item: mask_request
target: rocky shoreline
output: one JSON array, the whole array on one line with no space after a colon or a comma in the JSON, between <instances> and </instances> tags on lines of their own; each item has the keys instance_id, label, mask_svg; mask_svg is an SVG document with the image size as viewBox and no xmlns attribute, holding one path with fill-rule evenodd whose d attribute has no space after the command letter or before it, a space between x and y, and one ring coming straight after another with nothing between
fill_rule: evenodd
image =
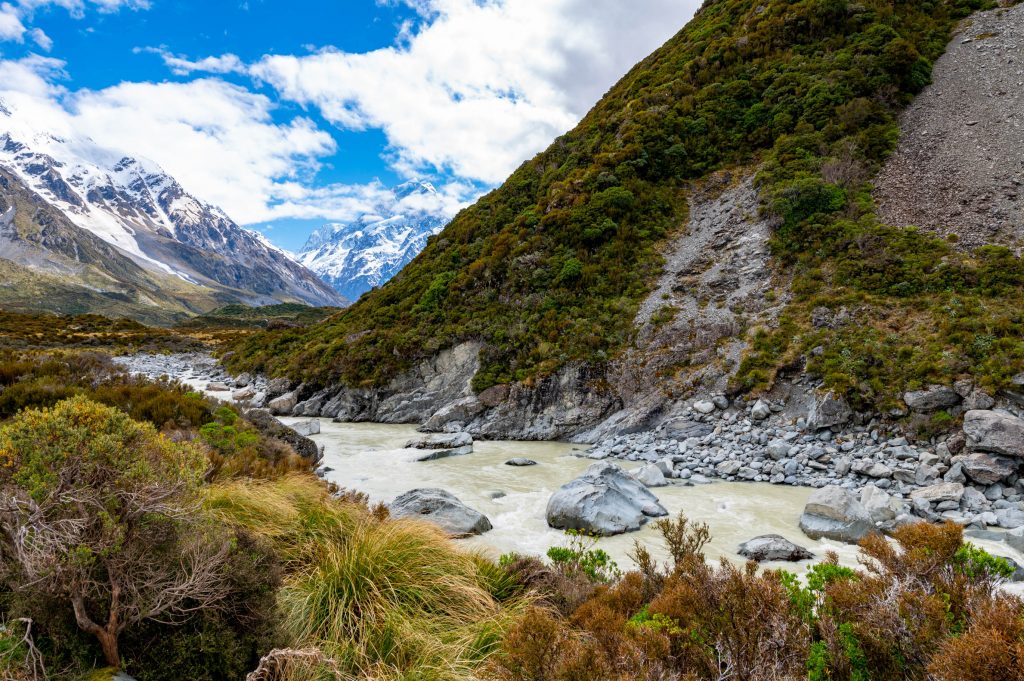
<instances>
[{"instance_id":1,"label":"rocky shoreline","mask_svg":"<svg viewBox=\"0 0 1024 681\"><path fill-rule=\"evenodd\" d=\"M862 512L874 528L886 530L919 518L935 522L949 520L977 532L1024 529L1024 423L1020 407L1010 400L996 407L996 400L966 384L951 388L937 386L904 396L909 408L924 413L942 408L965 418L964 430L916 444L872 421L858 425L845 401L826 395L819 397L804 416L793 418L777 402L730 400L722 395L692 402L652 429L602 439L580 455L596 460L636 465L631 474L646 487L706 484L714 480L758 482L829 490L836 506L859 506L845 511L860 519ZM301 391L285 379L268 380L259 376L229 376L210 355L192 353L176 355L136 355L114 358L127 371L152 377L170 376L250 407L263 408L276 415L321 415L310 411ZM835 538L853 542L859 537L837 534Z\"/></svg>"}]
</instances>

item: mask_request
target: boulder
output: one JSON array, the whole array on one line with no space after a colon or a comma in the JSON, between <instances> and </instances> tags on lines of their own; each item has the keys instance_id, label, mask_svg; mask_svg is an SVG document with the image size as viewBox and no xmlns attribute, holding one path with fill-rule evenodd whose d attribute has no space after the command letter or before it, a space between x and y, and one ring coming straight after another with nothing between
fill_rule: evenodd
<instances>
[{"instance_id":1,"label":"boulder","mask_svg":"<svg viewBox=\"0 0 1024 681\"><path fill-rule=\"evenodd\" d=\"M702 414L709 414L715 411L716 407L712 401L708 400L698 400L693 405L693 409Z\"/></svg>"},{"instance_id":2,"label":"boulder","mask_svg":"<svg viewBox=\"0 0 1024 681\"><path fill-rule=\"evenodd\" d=\"M471 421L486 408L476 396L469 396L446 405L439 409L421 425L421 430L428 432L434 432L444 430L445 425L454 422L465 424Z\"/></svg>"},{"instance_id":3,"label":"boulder","mask_svg":"<svg viewBox=\"0 0 1024 681\"><path fill-rule=\"evenodd\" d=\"M546 516L549 526L561 529L576 529L603 536L613 535L636 530L650 518L669 514L653 493L617 465L602 462L591 465L583 475L564 485L552 495L547 505Z\"/></svg>"},{"instance_id":4,"label":"boulder","mask_svg":"<svg viewBox=\"0 0 1024 681\"><path fill-rule=\"evenodd\" d=\"M294 423L290 427L300 435L307 437L320 433L320 421L317 419L311 419Z\"/></svg>"},{"instance_id":5,"label":"boulder","mask_svg":"<svg viewBox=\"0 0 1024 681\"><path fill-rule=\"evenodd\" d=\"M257 392L253 386L247 386L237 390L232 393L232 399L235 401L249 401L255 396Z\"/></svg>"},{"instance_id":6,"label":"boulder","mask_svg":"<svg viewBox=\"0 0 1024 681\"><path fill-rule=\"evenodd\" d=\"M772 413L769 405L761 399L758 399L751 409L750 417L756 421L762 421L768 418Z\"/></svg>"},{"instance_id":7,"label":"boulder","mask_svg":"<svg viewBox=\"0 0 1024 681\"><path fill-rule=\"evenodd\" d=\"M234 387L238 388L242 388L247 386L251 384L253 379L250 373L244 372L235 378Z\"/></svg>"},{"instance_id":8,"label":"boulder","mask_svg":"<svg viewBox=\"0 0 1024 681\"><path fill-rule=\"evenodd\" d=\"M212 392L227 392L230 388L226 383L218 381L210 382L206 385L206 390Z\"/></svg>"},{"instance_id":9,"label":"boulder","mask_svg":"<svg viewBox=\"0 0 1024 681\"><path fill-rule=\"evenodd\" d=\"M952 387L937 385L931 385L923 390L907 392L904 395L904 401L909 408L918 412L930 412L955 406L961 402L961 397Z\"/></svg>"},{"instance_id":10,"label":"boulder","mask_svg":"<svg viewBox=\"0 0 1024 681\"><path fill-rule=\"evenodd\" d=\"M492 524L485 515L467 506L449 492L436 488L420 488L406 492L395 499L389 506L390 515L399 518L420 518L434 523L447 533L455 537L461 537L481 534L492 529Z\"/></svg>"},{"instance_id":11,"label":"boulder","mask_svg":"<svg viewBox=\"0 0 1024 681\"><path fill-rule=\"evenodd\" d=\"M1018 528L1005 533L1001 537L1010 547L1019 552L1024 553L1024 528Z\"/></svg>"},{"instance_id":12,"label":"boulder","mask_svg":"<svg viewBox=\"0 0 1024 681\"><path fill-rule=\"evenodd\" d=\"M409 440L405 445L406 448L425 449L451 449L469 446L472 450L473 438L469 433L461 432L455 433L446 433L434 434Z\"/></svg>"},{"instance_id":13,"label":"boulder","mask_svg":"<svg viewBox=\"0 0 1024 681\"><path fill-rule=\"evenodd\" d=\"M999 527L1011 530L1024 527L1024 511L1016 508L1009 508L1005 509L998 509L994 511Z\"/></svg>"},{"instance_id":14,"label":"boulder","mask_svg":"<svg viewBox=\"0 0 1024 681\"><path fill-rule=\"evenodd\" d=\"M852 416L852 411L846 399L840 396L836 396L832 391L822 395L816 396L808 415L808 426L813 429L817 429L846 424Z\"/></svg>"},{"instance_id":15,"label":"boulder","mask_svg":"<svg viewBox=\"0 0 1024 681\"><path fill-rule=\"evenodd\" d=\"M815 490L811 495L800 518L800 528L805 534L813 539L826 538L849 543L855 543L875 529L868 513L851 491L832 485Z\"/></svg>"},{"instance_id":16,"label":"boulder","mask_svg":"<svg viewBox=\"0 0 1024 681\"><path fill-rule=\"evenodd\" d=\"M267 389L268 396L272 398L279 396L291 390L292 386L291 380L287 378L276 378L269 381Z\"/></svg>"},{"instance_id":17,"label":"boulder","mask_svg":"<svg viewBox=\"0 0 1024 681\"><path fill-rule=\"evenodd\" d=\"M519 457L506 460L505 465L516 467L525 467L537 465L536 461L527 458Z\"/></svg>"},{"instance_id":18,"label":"boulder","mask_svg":"<svg viewBox=\"0 0 1024 681\"><path fill-rule=\"evenodd\" d=\"M680 441L693 437L702 438L714 432L714 427L708 424L693 421L683 418L679 418L665 423L664 428L667 436Z\"/></svg>"},{"instance_id":19,"label":"boulder","mask_svg":"<svg viewBox=\"0 0 1024 681\"><path fill-rule=\"evenodd\" d=\"M669 484L661 468L654 464L649 464L638 471L635 476L642 484L649 488L654 487L663 487Z\"/></svg>"},{"instance_id":20,"label":"boulder","mask_svg":"<svg viewBox=\"0 0 1024 681\"><path fill-rule=\"evenodd\" d=\"M814 554L803 547L799 546L779 535L770 534L756 537L743 543L739 546L738 553L743 556L758 562L771 561L799 561L814 558Z\"/></svg>"},{"instance_id":21,"label":"boulder","mask_svg":"<svg viewBox=\"0 0 1024 681\"><path fill-rule=\"evenodd\" d=\"M770 442L767 447L767 453L772 459L777 461L786 458L791 447L790 443L782 439L775 439Z\"/></svg>"},{"instance_id":22,"label":"boulder","mask_svg":"<svg viewBox=\"0 0 1024 681\"><path fill-rule=\"evenodd\" d=\"M867 485L862 489L860 497L860 502L870 516L872 521L876 523L887 522L895 519L896 513L891 504L892 498L889 494L873 485Z\"/></svg>"},{"instance_id":23,"label":"boulder","mask_svg":"<svg viewBox=\"0 0 1024 681\"><path fill-rule=\"evenodd\" d=\"M266 409L250 409L243 413L244 418L259 430L264 435L284 442L289 445L300 455L315 462L320 461L320 454L319 449L315 442L284 425Z\"/></svg>"},{"instance_id":24,"label":"boulder","mask_svg":"<svg viewBox=\"0 0 1024 681\"><path fill-rule=\"evenodd\" d=\"M959 503L964 494L965 488L961 483L955 482L945 482L914 490L910 495L912 500L917 501L919 500L930 503L940 503L946 501L954 501Z\"/></svg>"},{"instance_id":25,"label":"boulder","mask_svg":"<svg viewBox=\"0 0 1024 681\"><path fill-rule=\"evenodd\" d=\"M465 446L448 448L426 449L414 449L414 454L410 459L415 462L424 462L459 456L467 455L473 453L473 445L467 445Z\"/></svg>"},{"instance_id":26,"label":"boulder","mask_svg":"<svg viewBox=\"0 0 1024 681\"><path fill-rule=\"evenodd\" d=\"M959 462L966 476L978 483L986 485L991 485L1013 474L1017 468L1017 464L1014 460L982 452L978 452L962 458Z\"/></svg>"},{"instance_id":27,"label":"boulder","mask_svg":"<svg viewBox=\"0 0 1024 681\"><path fill-rule=\"evenodd\" d=\"M1024 420L1004 413L984 410L967 411L964 417L963 430L967 438L967 445L970 450L1000 454L1013 457L1024 458Z\"/></svg>"},{"instance_id":28,"label":"boulder","mask_svg":"<svg viewBox=\"0 0 1024 681\"><path fill-rule=\"evenodd\" d=\"M298 395L294 392L288 392L269 401L267 406L274 415L286 415L291 414L298 402Z\"/></svg>"}]
</instances>

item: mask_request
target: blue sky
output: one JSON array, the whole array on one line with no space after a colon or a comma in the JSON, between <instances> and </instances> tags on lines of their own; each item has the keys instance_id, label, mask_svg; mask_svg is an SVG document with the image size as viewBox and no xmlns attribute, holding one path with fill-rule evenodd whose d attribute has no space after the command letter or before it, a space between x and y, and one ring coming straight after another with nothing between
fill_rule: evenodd
<instances>
[{"instance_id":1,"label":"blue sky","mask_svg":"<svg viewBox=\"0 0 1024 681\"><path fill-rule=\"evenodd\" d=\"M198 197L223 207L235 220L259 230L284 248L297 249L311 230L327 221L344 222L365 214L401 210L388 188L408 179L430 180L439 190L431 204L415 208L449 215L489 188L567 129L632 65L670 37L694 13L694 0L371 0L0 0L0 95L30 97L102 145L157 161Z\"/></svg>"}]
</instances>

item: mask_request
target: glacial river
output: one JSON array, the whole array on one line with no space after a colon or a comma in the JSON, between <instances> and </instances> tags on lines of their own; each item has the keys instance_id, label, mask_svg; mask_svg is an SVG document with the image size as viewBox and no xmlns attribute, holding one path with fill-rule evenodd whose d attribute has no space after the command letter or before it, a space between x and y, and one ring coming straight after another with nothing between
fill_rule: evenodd
<instances>
[{"instance_id":1,"label":"glacial river","mask_svg":"<svg viewBox=\"0 0 1024 681\"><path fill-rule=\"evenodd\" d=\"M469 506L487 515L495 528L488 533L459 542L496 556L506 552L543 555L548 547L564 543L564 534L547 526L544 512L549 496L562 485L580 474L594 461L572 455L586 447L567 443L478 441L472 454L427 462L412 462L409 450L402 449L406 441L419 435L413 425L341 424L322 419L321 433L311 438L325 447L324 464L332 469L325 477L343 487L365 492L373 502L389 502L401 493L419 487L439 487L449 491ZM844 564L856 565L857 547L827 540L813 541L798 529L798 520L811 489L751 483L714 482L708 485L687 487L674 485L652 490L673 516L681 511L693 520L708 523L713 538L706 552L708 558L743 560L736 552L739 544L757 535L775 533L785 537L823 557L826 551L836 551ZM645 543L658 559L666 556L656 531L649 525L637 532L601 539L599 543L624 570L634 567L627 555L636 540ZM1024 557L1002 544L971 540L986 548L1024 563ZM503 463L512 457L526 457L538 462L536 466L514 468ZM782 567L802 574L814 561L765 565ZM286 424L304 419L282 418Z\"/></svg>"}]
</instances>

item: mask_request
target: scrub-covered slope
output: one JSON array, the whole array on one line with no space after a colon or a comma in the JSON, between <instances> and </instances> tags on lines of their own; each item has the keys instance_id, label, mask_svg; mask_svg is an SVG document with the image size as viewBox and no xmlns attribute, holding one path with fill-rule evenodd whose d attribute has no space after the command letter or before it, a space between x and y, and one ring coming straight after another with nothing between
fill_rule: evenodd
<instances>
[{"instance_id":1,"label":"scrub-covered slope","mask_svg":"<svg viewBox=\"0 0 1024 681\"><path fill-rule=\"evenodd\" d=\"M575 129L516 171L504 185L461 213L399 276L340 315L310 329L269 333L244 342L232 360L239 366L305 379L308 385L381 386L443 350L470 341L480 350L471 385L477 393L497 384L534 384L566 367L584 376L594 392L616 392L601 377L645 342L636 329L670 322L679 315L671 304L644 312L639 307L656 284L664 263L687 237L688 201L702 200L710 173L728 168L744 187L752 172L759 206L748 218L759 229L767 221L776 278L768 274L758 245L759 310L774 300L785 309L763 317L733 314L727 336L751 344L738 365L735 351L689 359L684 353L659 368L658 379L669 380L691 361L727 363L733 391L769 388L782 368L807 367L856 399L881 402L905 385L975 370L996 383L1021 356L1019 321L1005 320L986 356L947 367L934 359L965 354L964 339L955 334L936 339L936 317L950 294L968 304L983 298L993 312L1020 294L1023 270L1018 259L992 248L975 258L957 255L942 241L881 225L875 217L869 182L899 139L899 113L929 81L932 64L943 52L957 22L972 11L995 6L983 0L882 1L810 0L710 0L681 32L624 77ZM922 336L911 339L911 350L928 356L902 358L903 341L875 322L878 311L912 317ZM716 263L716 239L708 237L709 253L688 263L695 282ZM863 324L816 324L814 320L855 319L863 311ZM731 204L721 209L734 223L738 213ZM728 251L745 248L732 234ZM742 280L743 267L725 268ZM829 350L808 352L828 341Z\"/></svg>"}]
</instances>

